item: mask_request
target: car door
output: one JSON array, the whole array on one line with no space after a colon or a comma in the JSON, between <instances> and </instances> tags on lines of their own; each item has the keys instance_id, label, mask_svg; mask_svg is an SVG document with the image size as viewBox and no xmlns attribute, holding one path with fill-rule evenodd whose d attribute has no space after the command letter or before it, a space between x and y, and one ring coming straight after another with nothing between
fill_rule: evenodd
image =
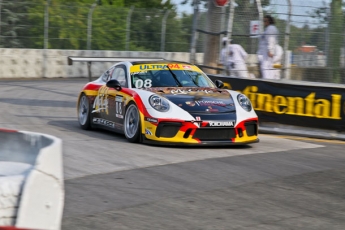
<instances>
[{"instance_id":1,"label":"car door","mask_svg":"<svg viewBox=\"0 0 345 230\"><path fill-rule=\"evenodd\" d=\"M107 92L107 97L108 109L107 113L103 113L103 118L113 124L115 129L122 131L123 129L123 121L124 117L125 107L124 103L126 95L120 91L118 91L112 88L108 88L106 94ZM115 67L113 73L112 71L111 79L115 79L120 83L123 88L127 88L128 86L127 75L127 69L125 65L119 65Z\"/></svg>"}]
</instances>

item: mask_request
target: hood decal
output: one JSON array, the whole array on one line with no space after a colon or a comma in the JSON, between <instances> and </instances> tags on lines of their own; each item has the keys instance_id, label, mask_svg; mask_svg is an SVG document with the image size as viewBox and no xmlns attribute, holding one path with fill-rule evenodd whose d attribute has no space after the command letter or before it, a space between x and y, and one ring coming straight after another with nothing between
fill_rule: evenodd
<instances>
[{"instance_id":1,"label":"hood decal","mask_svg":"<svg viewBox=\"0 0 345 230\"><path fill-rule=\"evenodd\" d=\"M227 90L215 88L189 87L167 87L165 88L151 88L147 89L147 90L160 95L168 99L172 102L186 111L192 113L227 113L235 111L235 107L233 99L231 95Z\"/></svg>"}]
</instances>

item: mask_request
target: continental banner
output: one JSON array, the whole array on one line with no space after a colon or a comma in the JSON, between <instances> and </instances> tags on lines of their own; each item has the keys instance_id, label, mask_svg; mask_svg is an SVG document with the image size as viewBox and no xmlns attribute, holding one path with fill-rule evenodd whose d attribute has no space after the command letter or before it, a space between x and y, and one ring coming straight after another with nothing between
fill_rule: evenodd
<instances>
[{"instance_id":1,"label":"continental banner","mask_svg":"<svg viewBox=\"0 0 345 230\"><path fill-rule=\"evenodd\" d=\"M228 77L224 77L215 75L208 75L213 81L218 79L224 82L224 88L240 91L250 99L254 108L258 115L260 122L272 122L281 124L334 130L339 131L345 131L345 86L331 87L326 82L324 87L319 83L312 84L312 82L305 84L294 84L253 79L244 79Z\"/></svg>"}]
</instances>

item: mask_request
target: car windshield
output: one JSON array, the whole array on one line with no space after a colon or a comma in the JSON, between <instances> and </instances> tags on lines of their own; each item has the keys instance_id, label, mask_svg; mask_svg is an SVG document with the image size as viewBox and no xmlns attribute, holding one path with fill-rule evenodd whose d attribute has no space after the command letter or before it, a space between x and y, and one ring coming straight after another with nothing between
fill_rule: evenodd
<instances>
[{"instance_id":1,"label":"car windshield","mask_svg":"<svg viewBox=\"0 0 345 230\"><path fill-rule=\"evenodd\" d=\"M198 67L191 65L181 64L177 64L145 64L133 66L131 68L131 76L132 88L140 88L163 87L207 87L216 88L212 81L208 78L206 74L201 71Z\"/></svg>"}]
</instances>

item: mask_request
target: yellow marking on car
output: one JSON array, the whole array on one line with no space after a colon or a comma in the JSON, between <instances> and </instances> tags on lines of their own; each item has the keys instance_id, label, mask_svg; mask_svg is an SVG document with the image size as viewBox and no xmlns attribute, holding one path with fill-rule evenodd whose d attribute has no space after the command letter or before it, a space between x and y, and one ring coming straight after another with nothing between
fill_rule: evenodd
<instances>
[{"instance_id":1,"label":"yellow marking on car","mask_svg":"<svg viewBox=\"0 0 345 230\"><path fill-rule=\"evenodd\" d=\"M191 70L199 72L202 72L197 66L184 64L182 63L174 63L168 64L159 63L155 64L145 64L135 65L130 67L130 71L131 73L136 72L134 73L141 72L156 70L169 70L167 69L176 70Z\"/></svg>"}]
</instances>

